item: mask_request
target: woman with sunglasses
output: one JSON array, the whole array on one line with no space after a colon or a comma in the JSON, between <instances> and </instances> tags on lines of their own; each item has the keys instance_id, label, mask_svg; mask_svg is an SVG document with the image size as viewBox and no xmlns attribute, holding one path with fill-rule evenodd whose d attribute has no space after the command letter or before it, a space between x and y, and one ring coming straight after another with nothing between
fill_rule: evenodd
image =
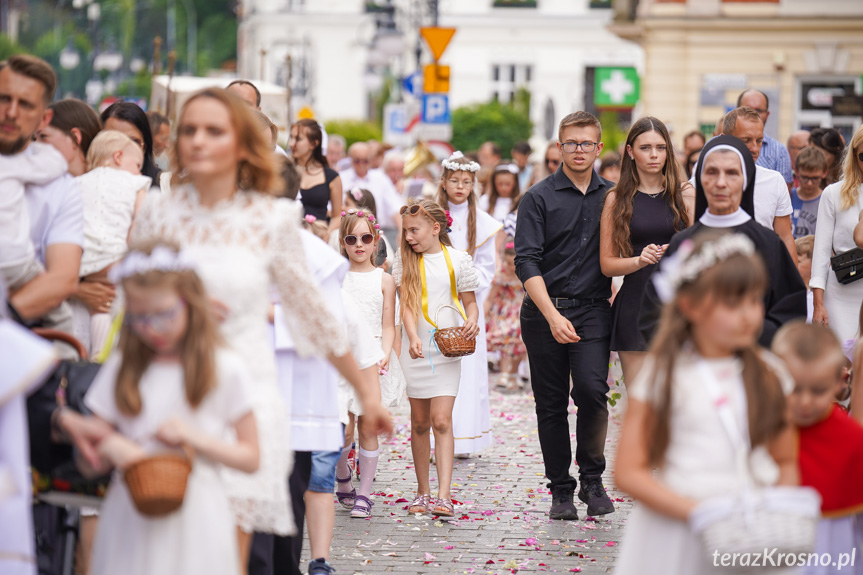
<instances>
[{"instance_id":1,"label":"woman with sunglasses","mask_svg":"<svg viewBox=\"0 0 863 575\"><path fill-rule=\"evenodd\" d=\"M812 262L812 273L809 285L813 293L813 322L829 326L843 343L861 335L858 331L858 311L863 300L863 281L841 284L830 268L830 260L832 255L849 251L857 247L854 240L854 232L859 223L863 206L863 125L855 131L844 161L843 179L825 188L821 196L818 213Z\"/></svg>"}]
</instances>

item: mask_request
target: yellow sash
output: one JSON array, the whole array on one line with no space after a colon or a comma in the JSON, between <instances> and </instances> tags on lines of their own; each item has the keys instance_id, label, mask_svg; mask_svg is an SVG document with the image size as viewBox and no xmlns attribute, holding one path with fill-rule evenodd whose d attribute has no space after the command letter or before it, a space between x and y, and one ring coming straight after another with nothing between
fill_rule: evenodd
<instances>
[{"instance_id":1,"label":"yellow sash","mask_svg":"<svg viewBox=\"0 0 863 575\"><path fill-rule=\"evenodd\" d=\"M445 245L441 244L449 274L452 297L456 307L466 322L467 319L466 315L459 301L456 285L454 270L449 254ZM422 290L422 311L427 322L435 328L438 326L430 319L428 311L428 297L426 277L424 263L423 254L420 253L419 262Z\"/></svg>"}]
</instances>

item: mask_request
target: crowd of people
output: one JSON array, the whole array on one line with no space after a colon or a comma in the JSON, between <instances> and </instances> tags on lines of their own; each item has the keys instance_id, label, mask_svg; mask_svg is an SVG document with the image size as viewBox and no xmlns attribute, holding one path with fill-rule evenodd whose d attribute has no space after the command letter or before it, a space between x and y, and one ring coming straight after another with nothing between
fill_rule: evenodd
<instances>
[{"instance_id":1,"label":"crowd of people","mask_svg":"<svg viewBox=\"0 0 863 575\"><path fill-rule=\"evenodd\" d=\"M616 573L700 574L719 569L700 538L716 520L704 506L749 494L727 505L757 505L765 489L816 500L818 526L808 550L863 553L863 495L854 479L863 473L863 273L863 126L847 144L835 129L793 133L787 147L763 133L770 105L763 93L747 89L710 138L690 132L679 155L662 120L650 116L635 120L621 149L603 154L602 124L586 111L567 115L535 165L527 141L514 145L506 161L493 141L405 173L406 152L375 142L348 142L309 119L291 124L287 151L279 146L277 128L260 110L260 92L245 79L198 92L185 102L175 121L121 101L98 113L78 99L54 100L56 73L39 58L18 54L0 65L0 283L6 304L0 312L0 518L0 565L6 573L55 573L72 552L59 541L67 513L40 493L104 481L77 514L77 573L327 574L337 505L356 519L374 518L373 482L381 453L379 436L393 432L389 411L408 397L416 488L406 512L450 519L458 513L451 493L454 458L476 455L492 442L488 383L514 393L530 385L553 520L577 520L576 494L590 518L616 512L605 486L610 357L619 357L629 400L616 460L615 485L638 500L627 527ZM191 467L179 508L156 516L142 508L131 472L164 452L180 454ZM53 481L41 461L71 465L80 482ZM568 420L570 398L577 408L575 458ZM48 474L48 484L32 499L31 481ZM809 509L801 504L787 516L805 522ZM77 355L95 369L69 372ZM305 528L312 557L300 560ZM431 461L437 470L437 493L431 492ZM660 547L664 560L644 563Z\"/></svg>"}]
</instances>

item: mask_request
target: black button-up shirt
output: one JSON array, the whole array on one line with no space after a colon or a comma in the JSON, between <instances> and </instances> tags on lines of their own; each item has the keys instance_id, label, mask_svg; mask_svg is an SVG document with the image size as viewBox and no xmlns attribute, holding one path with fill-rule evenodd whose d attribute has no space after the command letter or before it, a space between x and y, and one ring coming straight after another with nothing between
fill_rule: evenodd
<instances>
[{"instance_id":1,"label":"black button-up shirt","mask_svg":"<svg viewBox=\"0 0 863 575\"><path fill-rule=\"evenodd\" d=\"M535 276L543 276L550 297L590 299L610 298L611 294L611 280L602 274L599 261L600 222L606 194L614 185L594 172L587 193L580 192L564 173L562 164L555 173L531 187L522 199L518 208L516 233L514 241L516 254L516 274L523 283Z\"/></svg>"}]
</instances>

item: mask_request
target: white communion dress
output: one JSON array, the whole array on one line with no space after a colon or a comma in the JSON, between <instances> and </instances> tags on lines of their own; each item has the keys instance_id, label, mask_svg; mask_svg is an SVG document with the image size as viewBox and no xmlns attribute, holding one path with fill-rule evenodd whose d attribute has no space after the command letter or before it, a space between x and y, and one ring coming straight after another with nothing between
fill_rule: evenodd
<instances>
[{"instance_id":1,"label":"white communion dress","mask_svg":"<svg viewBox=\"0 0 863 575\"><path fill-rule=\"evenodd\" d=\"M256 531L285 535L295 531L289 503L287 480L291 463L283 401L276 383L276 369L267 319L271 284L278 292L295 350L300 355L344 355L349 350L344 332L331 315L306 264L299 231L302 211L298 203L255 192L239 190L230 198L209 207L200 204L198 191L190 184L173 187L171 194L150 194L142 207L132 233L132 242L159 239L174 242L191 253L209 296L229 308L220 330L230 347L242 357L252 381L252 401L257 424L261 458L260 469L253 475L224 469L224 481L239 527L247 532Z\"/></svg>"},{"instance_id":2,"label":"white communion dress","mask_svg":"<svg viewBox=\"0 0 863 575\"><path fill-rule=\"evenodd\" d=\"M384 299L382 291L383 269L377 268L367 273L348 272L345 277L342 290L351 296L351 300L361 314L365 325L369 327L376 346L380 349L382 341L382 322ZM381 398L381 405L387 408L398 407L406 386L398 358L391 349L387 373L379 375ZM340 399L344 394L347 411L356 415L363 415L361 405L353 388L340 380Z\"/></svg>"},{"instance_id":3,"label":"white communion dress","mask_svg":"<svg viewBox=\"0 0 863 575\"><path fill-rule=\"evenodd\" d=\"M411 359L409 353L410 343L406 330L402 329L402 348L399 360L405 377L408 397L418 399L458 395L462 369L462 358L451 358L442 355L431 338L435 328L429 321L435 322L435 313L444 305L456 305L453 299L449 268L443 251L433 254L423 254L423 263L425 268L428 302L427 309L429 318L420 310L417 322L417 334L423 343L423 358ZM457 292L474 292L478 286L478 277L470 255L454 248L443 247L449 255L452 264ZM438 328L456 327L464 323L459 313L448 307L438 313ZM402 274L402 263L399 251L397 253L393 269L393 276L397 286L401 286Z\"/></svg>"},{"instance_id":4,"label":"white communion dress","mask_svg":"<svg viewBox=\"0 0 863 575\"><path fill-rule=\"evenodd\" d=\"M475 453L492 444L490 416L488 363L485 320L483 310L485 300L490 290L496 269L495 236L503 225L483 210L477 208L476 223L477 229L473 259L479 281L479 285L475 293L480 312L478 322L480 329L474 354L463 358L460 389L453 410L453 429L455 441L455 454ZM450 213L453 220L450 238L455 248L466 252L468 248L468 227L469 205L465 202L459 205L450 204Z\"/></svg>"},{"instance_id":5,"label":"white communion dress","mask_svg":"<svg viewBox=\"0 0 863 575\"><path fill-rule=\"evenodd\" d=\"M101 508L90 568L91 575L159 575L179 572L185 575L236 575L239 562L234 518L219 472L219 466L200 454L195 454L182 505L178 510L162 517L147 517L138 512L120 471L115 472ZM230 442L233 424L251 411L250 387L245 363L233 353L222 350L217 354L217 384L194 409L186 399L183 369L179 362L152 362L139 382L142 404L141 412L136 415L123 414L117 407L115 396L116 379L123 358L118 350L103 366L88 392L84 402L96 415L113 425L122 435L138 444L149 454L171 451L155 438L162 423L176 417L209 436Z\"/></svg>"}]
</instances>

